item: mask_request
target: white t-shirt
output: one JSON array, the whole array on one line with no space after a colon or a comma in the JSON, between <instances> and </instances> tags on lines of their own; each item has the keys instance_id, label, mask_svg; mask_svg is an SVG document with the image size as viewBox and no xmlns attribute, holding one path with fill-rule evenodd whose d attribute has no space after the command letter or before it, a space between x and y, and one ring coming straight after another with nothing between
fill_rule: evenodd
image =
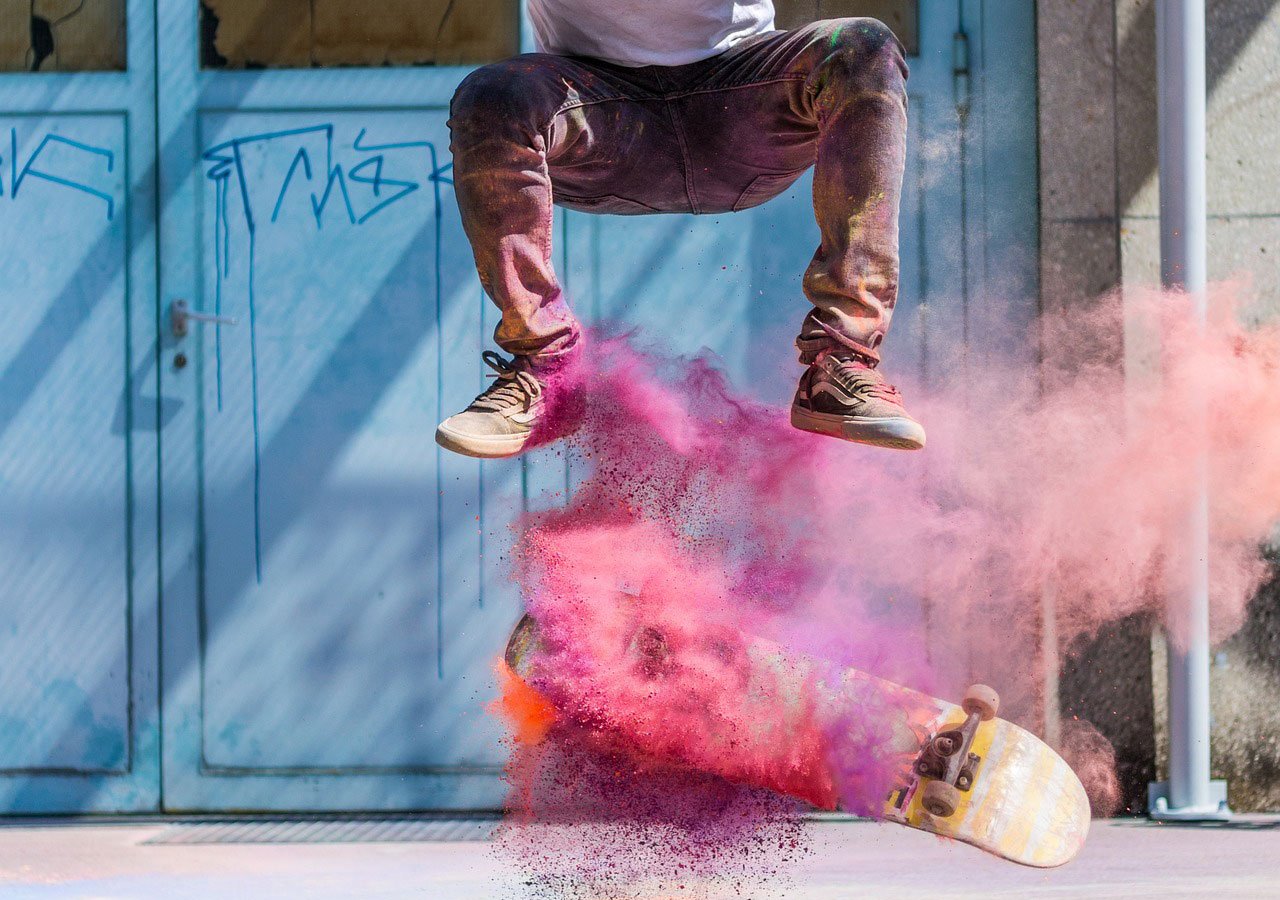
<instances>
[{"instance_id":1,"label":"white t-shirt","mask_svg":"<svg viewBox=\"0 0 1280 900\"><path fill-rule=\"evenodd\" d=\"M774 29L773 0L596 0L528 0L529 13L539 50L554 54L588 56L632 67L651 65L670 66L683 65L712 57L744 39Z\"/></svg>"}]
</instances>

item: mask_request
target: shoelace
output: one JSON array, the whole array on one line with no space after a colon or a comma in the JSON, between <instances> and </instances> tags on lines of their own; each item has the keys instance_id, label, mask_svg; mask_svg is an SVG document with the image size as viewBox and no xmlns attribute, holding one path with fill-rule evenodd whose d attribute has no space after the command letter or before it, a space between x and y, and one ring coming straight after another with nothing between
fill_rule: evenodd
<instances>
[{"instance_id":1,"label":"shoelace","mask_svg":"<svg viewBox=\"0 0 1280 900\"><path fill-rule=\"evenodd\" d=\"M876 398L896 403L901 403L901 395L897 388L883 379L876 371L859 360L838 360L832 374L840 384L853 395L869 399Z\"/></svg>"},{"instance_id":2,"label":"shoelace","mask_svg":"<svg viewBox=\"0 0 1280 900\"><path fill-rule=\"evenodd\" d=\"M495 352L487 350L482 353L482 360L497 374L489 376L498 379L473 402L472 407L480 410L500 412L513 406L521 406L530 405L541 396L543 389L541 382L530 372L515 365L514 361L505 359Z\"/></svg>"}]
</instances>

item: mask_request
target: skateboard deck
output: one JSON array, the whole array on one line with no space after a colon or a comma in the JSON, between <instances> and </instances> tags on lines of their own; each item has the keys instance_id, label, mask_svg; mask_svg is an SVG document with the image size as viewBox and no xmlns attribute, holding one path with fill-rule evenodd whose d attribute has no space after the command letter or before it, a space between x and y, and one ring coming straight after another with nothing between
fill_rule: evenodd
<instances>
[{"instance_id":1,"label":"skateboard deck","mask_svg":"<svg viewBox=\"0 0 1280 900\"><path fill-rule=\"evenodd\" d=\"M881 724L892 728L891 748L899 762L894 786L889 790L879 816L885 820L966 843L1007 860L1032 867L1057 867L1070 861L1083 846L1090 824L1090 804L1079 778L1056 752L1027 730L995 716L999 699L991 689L976 684L961 706L850 668L839 673L837 688L819 690L823 703L847 705L852 716L863 710L859 698L891 698L891 702L873 704ZM526 615L511 633L502 665L511 680L551 708L537 688L539 639L536 623ZM749 665L776 676L778 648L753 640ZM780 690L778 707L796 704L800 681ZM829 808L834 802L800 791L790 791L800 798ZM760 678L757 682L779 690L777 679ZM757 781L756 786L777 787Z\"/></svg>"},{"instance_id":2,"label":"skateboard deck","mask_svg":"<svg viewBox=\"0 0 1280 900\"><path fill-rule=\"evenodd\" d=\"M1082 783L1066 762L1050 747L1030 732L1006 720L994 718L979 722L968 752L979 758L969 790L959 792L955 811L949 816L933 815L926 806L925 795L930 779L905 771L900 785L891 791L883 807L883 819L969 844L1005 859L1031 867L1048 868L1067 864L1082 848L1090 825L1090 805ZM931 737L956 731L968 717L962 706L903 687L885 683L916 702L912 725L922 744Z\"/></svg>"}]
</instances>

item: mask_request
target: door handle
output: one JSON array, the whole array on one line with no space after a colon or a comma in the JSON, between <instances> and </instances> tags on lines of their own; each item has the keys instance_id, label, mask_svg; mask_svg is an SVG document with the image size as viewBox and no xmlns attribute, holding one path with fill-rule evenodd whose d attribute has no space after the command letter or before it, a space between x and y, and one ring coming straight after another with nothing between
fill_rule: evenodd
<instances>
[{"instance_id":1,"label":"door handle","mask_svg":"<svg viewBox=\"0 0 1280 900\"><path fill-rule=\"evenodd\" d=\"M180 338L187 336L190 330L190 322L195 321L219 326L224 325L235 326L239 321L233 317L215 315L193 311L185 300L173 300L169 309L169 316L171 328L173 335Z\"/></svg>"}]
</instances>

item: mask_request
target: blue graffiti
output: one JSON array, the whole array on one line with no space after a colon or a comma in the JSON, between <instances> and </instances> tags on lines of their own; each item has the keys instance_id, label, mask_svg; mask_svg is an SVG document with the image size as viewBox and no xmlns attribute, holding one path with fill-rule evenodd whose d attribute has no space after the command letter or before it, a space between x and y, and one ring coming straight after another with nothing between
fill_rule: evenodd
<instances>
[{"instance_id":1,"label":"blue graffiti","mask_svg":"<svg viewBox=\"0 0 1280 900\"><path fill-rule=\"evenodd\" d=\"M335 196L340 196L347 224L360 225L422 187L422 182L402 173L399 177L389 177L389 153L419 150L425 154L426 172L422 179L436 187L453 182L448 176L453 163L442 163L436 147L431 141L414 141L380 144L365 144L366 129L361 129L350 148L363 158L348 167L335 161L333 124L324 124L245 136L223 142L205 151L203 158L212 164L206 176L216 182L227 182L234 175L241 197L247 226L252 234L256 229L260 217L253 201L254 182L246 175L244 152L249 146L285 141L300 143L274 195L269 221L277 222L287 197L298 179L307 183L310 206L317 229L324 226L326 210ZM309 148L304 141L312 136L322 141L322 165L314 159L315 148ZM352 184L364 187L363 204L353 201Z\"/></svg>"},{"instance_id":2,"label":"blue graffiti","mask_svg":"<svg viewBox=\"0 0 1280 900\"><path fill-rule=\"evenodd\" d=\"M50 165L56 170L57 160L48 160L50 148L65 147L77 153L87 154L105 162L105 170L108 175L114 172L115 153L108 149L73 140L54 133L46 133L35 149L19 167L19 158L17 128L11 128L9 146L9 199L18 199L23 183L29 178L43 181L100 199L105 203L107 220L114 219L115 199L113 193L78 180L70 175L48 170L43 166ZM0 179L0 196L5 196L4 182Z\"/></svg>"},{"instance_id":3,"label":"blue graffiti","mask_svg":"<svg viewBox=\"0 0 1280 900\"><path fill-rule=\"evenodd\" d=\"M452 162L444 163L434 143L425 140L378 144L365 142L367 129L361 129L350 148L360 158L347 166L336 160L333 123L247 135L219 143L203 152L203 159L210 164L205 176L215 184L215 314L222 314L225 280L230 272L231 253L227 195L232 188L238 192L248 238L247 293L253 444L253 492L256 579L262 580L260 391L257 349L255 274L258 223L277 224L287 201L305 190L315 228L322 229L333 217L330 207L340 209L338 223L359 227L423 187L424 183L432 186L434 209L436 289L439 295L442 230L442 185L451 185ZM282 144L298 145L283 173L255 171L255 177L249 176L244 158L249 148L265 151ZM222 409L222 335L215 332L215 356L217 407Z\"/></svg>"}]
</instances>

